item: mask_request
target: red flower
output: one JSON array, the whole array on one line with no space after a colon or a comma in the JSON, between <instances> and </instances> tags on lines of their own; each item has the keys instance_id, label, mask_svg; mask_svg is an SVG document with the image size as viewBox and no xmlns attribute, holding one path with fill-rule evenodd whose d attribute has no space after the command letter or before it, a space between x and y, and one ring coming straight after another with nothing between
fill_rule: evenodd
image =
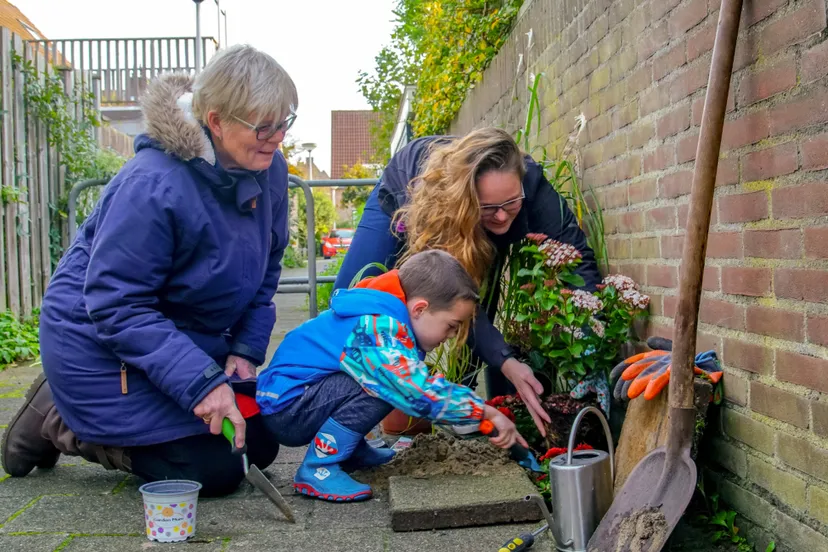
<instances>
[{"instance_id":1,"label":"red flower","mask_svg":"<svg viewBox=\"0 0 828 552\"><path fill-rule=\"evenodd\" d=\"M538 233L526 233L526 238L535 243L539 245L549 238L546 234Z\"/></svg>"},{"instance_id":2,"label":"red flower","mask_svg":"<svg viewBox=\"0 0 828 552\"><path fill-rule=\"evenodd\" d=\"M511 410L507 407L497 407L497 410L507 417L508 418L513 422L515 421L515 417Z\"/></svg>"},{"instance_id":3,"label":"red flower","mask_svg":"<svg viewBox=\"0 0 828 552\"><path fill-rule=\"evenodd\" d=\"M536 288L536 284L529 282L531 283L527 283L520 286L520 289L525 291L530 294L534 292Z\"/></svg>"},{"instance_id":4,"label":"red flower","mask_svg":"<svg viewBox=\"0 0 828 552\"><path fill-rule=\"evenodd\" d=\"M553 458L562 454L567 454L567 448L563 447L552 447L538 460L542 461ZM583 443L576 446L574 450L590 450L594 448L587 444Z\"/></svg>"},{"instance_id":5,"label":"red flower","mask_svg":"<svg viewBox=\"0 0 828 552\"><path fill-rule=\"evenodd\" d=\"M496 408L501 406L506 399L508 397L504 396L498 396L493 398L486 401L484 402L488 405Z\"/></svg>"},{"instance_id":6,"label":"red flower","mask_svg":"<svg viewBox=\"0 0 828 552\"><path fill-rule=\"evenodd\" d=\"M541 474L537 479L537 481L543 481L547 479L548 478L548 474Z\"/></svg>"}]
</instances>

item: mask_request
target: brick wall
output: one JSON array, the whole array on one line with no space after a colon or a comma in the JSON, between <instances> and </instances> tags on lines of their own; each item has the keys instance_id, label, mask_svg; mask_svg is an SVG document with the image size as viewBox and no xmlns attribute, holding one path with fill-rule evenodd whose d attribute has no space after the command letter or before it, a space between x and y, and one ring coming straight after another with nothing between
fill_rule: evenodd
<instances>
[{"instance_id":1,"label":"brick wall","mask_svg":"<svg viewBox=\"0 0 828 552\"><path fill-rule=\"evenodd\" d=\"M774 533L781 550L828 550L828 198L828 49L825 0L745 0L718 174L700 316L699 347L716 349L726 368L726 404L712 449L717 463L727 469L722 493L745 517ZM680 258L697 142L720 0L529 0L514 32L465 103L451 130L459 134L486 124L516 130L525 117L531 75L543 73L540 92L541 128L537 142L554 152L562 143L580 112L588 121L580 143L585 184L595 187L604 207L612 268L636 278L652 297L650 334L671 335Z\"/></svg>"}]
</instances>

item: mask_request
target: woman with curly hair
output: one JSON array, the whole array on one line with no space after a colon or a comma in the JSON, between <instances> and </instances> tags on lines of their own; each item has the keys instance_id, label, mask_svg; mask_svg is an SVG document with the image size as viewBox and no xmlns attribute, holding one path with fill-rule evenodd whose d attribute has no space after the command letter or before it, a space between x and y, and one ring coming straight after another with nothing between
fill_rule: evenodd
<instances>
[{"instance_id":1,"label":"woman with curly hair","mask_svg":"<svg viewBox=\"0 0 828 552\"><path fill-rule=\"evenodd\" d=\"M482 128L461 137L433 136L416 139L393 156L366 204L363 216L336 280L335 289L348 287L355 274L371 262L381 263L390 269L411 255L427 249L443 249L458 258L479 285L490 284L485 309L480 309L471 329L470 344L475 355L487 365L486 378L488 391L491 396L509 393L507 379L524 400L541 434L545 434L542 421L550 421L537 398L543 387L528 366L517 359L513 350L493 324L499 293L499 279L492 273L512 245L531 233L542 233L555 240L573 245L583 254L583 261L576 270L584 279L586 289L593 289L601 280L595 258L573 213L545 177L541 166L521 151L512 137L500 128Z\"/></svg>"}]
</instances>

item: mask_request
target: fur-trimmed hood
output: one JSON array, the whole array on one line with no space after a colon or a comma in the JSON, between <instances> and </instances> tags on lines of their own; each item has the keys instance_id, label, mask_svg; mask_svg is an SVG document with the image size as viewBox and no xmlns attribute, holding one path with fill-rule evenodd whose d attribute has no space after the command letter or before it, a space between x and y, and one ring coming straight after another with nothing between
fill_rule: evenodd
<instances>
[{"instance_id":1,"label":"fur-trimmed hood","mask_svg":"<svg viewBox=\"0 0 828 552\"><path fill-rule=\"evenodd\" d=\"M161 149L186 161L201 157L211 165L216 163L215 151L207 133L198 121L192 115L192 97L193 77L183 73L170 73L159 75L150 83L140 102L147 136Z\"/></svg>"}]
</instances>

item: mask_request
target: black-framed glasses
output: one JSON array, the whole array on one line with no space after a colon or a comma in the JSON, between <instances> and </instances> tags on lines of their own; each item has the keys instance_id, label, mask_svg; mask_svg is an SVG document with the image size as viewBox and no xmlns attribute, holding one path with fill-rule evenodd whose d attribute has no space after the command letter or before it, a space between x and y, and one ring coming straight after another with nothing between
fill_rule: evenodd
<instances>
[{"instance_id":1,"label":"black-framed glasses","mask_svg":"<svg viewBox=\"0 0 828 552\"><path fill-rule=\"evenodd\" d=\"M267 125L256 126L238 117L234 116L235 119L256 132L257 140L264 141L268 140L277 133L284 130L285 131L289 130L295 122L297 116L291 108L290 115L284 120L278 123L274 123Z\"/></svg>"},{"instance_id":2,"label":"black-framed glasses","mask_svg":"<svg viewBox=\"0 0 828 552\"><path fill-rule=\"evenodd\" d=\"M522 203L525 198L525 196L523 189L520 196L502 203L498 204L481 205L480 208L481 217L486 218L490 218L495 216L499 210L503 210L509 214L513 214L520 210Z\"/></svg>"}]
</instances>

